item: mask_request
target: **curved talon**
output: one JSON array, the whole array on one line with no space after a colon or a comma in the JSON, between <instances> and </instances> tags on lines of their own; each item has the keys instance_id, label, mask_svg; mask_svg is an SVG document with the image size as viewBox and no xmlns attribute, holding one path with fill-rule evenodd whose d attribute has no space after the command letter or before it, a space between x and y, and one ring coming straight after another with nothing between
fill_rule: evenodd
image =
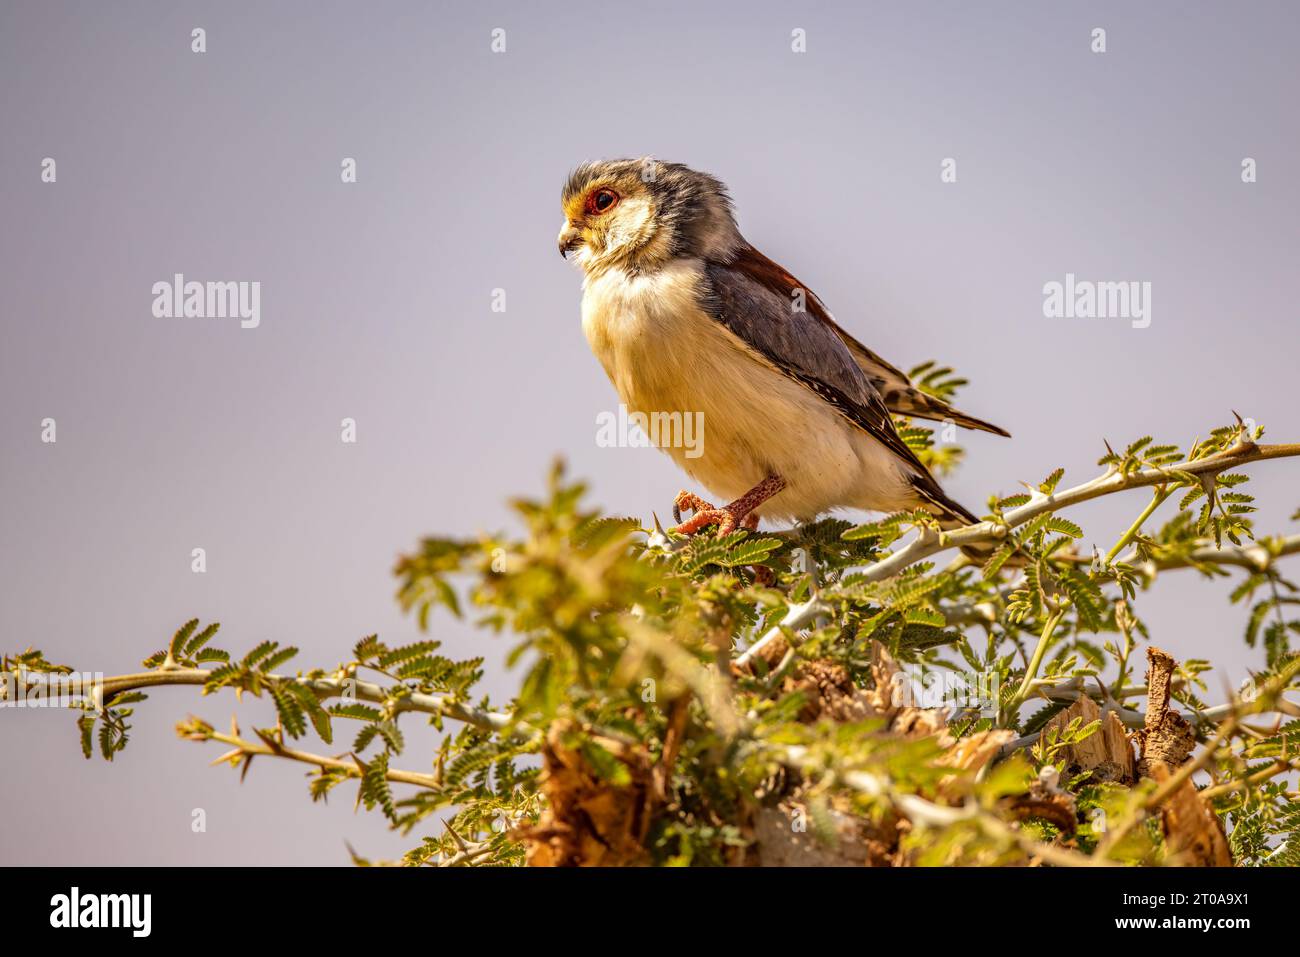
<instances>
[{"instance_id":1,"label":"curved talon","mask_svg":"<svg viewBox=\"0 0 1300 957\"><path fill-rule=\"evenodd\" d=\"M689 535L710 524L718 524L718 535L726 535L735 530L739 523L751 530L756 530L758 519L754 513L757 508L787 487L786 481L778 475L771 475L735 501L721 508L717 508L693 494L683 490L679 492L674 502L674 515L679 524L672 530L678 534ZM690 509L695 513L691 519L683 523L680 519L680 509Z\"/></svg>"},{"instance_id":2,"label":"curved talon","mask_svg":"<svg viewBox=\"0 0 1300 957\"><path fill-rule=\"evenodd\" d=\"M703 511L714 511L715 507L689 491L681 490L674 499L673 510L674 520L680 525L682 521L681 512L685 509L697 514Z\"/></svg>"},{"instance_id":3,"label":"curved talon","mask_svg":"<svg viewBox=\"0 0 1300 957\"><path fill-rule=\"evenodd\" d=\"M708 508L699 510L687 521L678 525L672 531L678 534L692 535L709 525L717 524L719 536L724 536L735 530L738 520L736 514L728 508Z\"/></svg>"}]
</instances>

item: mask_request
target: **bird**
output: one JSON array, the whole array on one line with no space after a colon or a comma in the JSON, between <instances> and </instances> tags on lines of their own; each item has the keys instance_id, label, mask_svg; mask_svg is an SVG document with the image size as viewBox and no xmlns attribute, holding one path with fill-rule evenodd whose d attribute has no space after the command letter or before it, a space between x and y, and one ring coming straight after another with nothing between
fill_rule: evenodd
<instances>
[{"instance_id":1,"label":"bird","mask_svg":"<svg viewBox=\"0 0 1300 957\"><path fill-rule=\"evenodd\" d=\"M717 505L685 489L674 499L675 533L692 536L713 525L719 535L757 527L760 519L805 523L842 508L891 513L920 509L935 517L940 528L948 531L979 520L949 496L898 433L890 414L942 421L1009 437L1007 430L963 412L917 388L907 376L845 330L811 289L743 238L728 190L717 177L682 164L644 158L586 162L572 171L562 190L563 223L557 241L562 258L573 254L584 275L581 309L583 334L627 409L640 413L702 414L703 436L697 449L660 445L693 480L725 504Z\"/></svg>"}]
</instances>

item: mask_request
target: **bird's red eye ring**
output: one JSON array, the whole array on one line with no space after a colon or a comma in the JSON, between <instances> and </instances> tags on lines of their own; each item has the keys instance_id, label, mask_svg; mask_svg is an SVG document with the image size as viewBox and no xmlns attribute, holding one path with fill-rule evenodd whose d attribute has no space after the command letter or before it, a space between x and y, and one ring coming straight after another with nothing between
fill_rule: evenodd
<instances>
[{"instance_id":1,"label":"bird's red eye ring","mask_svg":"<svg viewBox=\"0 0 1300 957\"><path fill-rule=\"evenodd\" d=\"M609 211L619 202L620 196L614 191L607 188L601 188L594 191L586 198L586 213L599 215Z\"/></svg>"}]
</instances>

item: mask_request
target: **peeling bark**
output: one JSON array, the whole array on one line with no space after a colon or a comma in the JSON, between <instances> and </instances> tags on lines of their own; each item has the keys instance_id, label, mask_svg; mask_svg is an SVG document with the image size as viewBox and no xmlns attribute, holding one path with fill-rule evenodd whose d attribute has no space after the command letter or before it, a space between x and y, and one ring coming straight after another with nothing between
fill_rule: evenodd
<instances>
[{"instance_id":1,"label":"peeling bark","mask_svg":"<svg viewBox=\"0 0 1300 957\"><path fill-rule=\"evenodd\" d=\"M1196 743L1194 731L1185 719L1169 707L1172 679L1177 664L1171 655L1155 647L1148 647L1148 706L1143 727L1135 734L1140 746L1139 774L1164 785L1188 758ZM1160 804L1160 821L1167 851L1172 863L1189 866L1232 867L1234 861L1220 821L1189 778Z\"/></svg>"},{"instance_id":2,"label":"peeling bark","mask_svg":"<svg viewBox=\"0 0 1300 957\"><path fill-rule=\"evenodd\" d=\"M1122 721L1112 710L1103 715L1097 704L1085 695L1050 720L1040 735L1040 741L1045 743L1048 731L1054 728L1063 731L1075 718L1081 718L1083 726L1101 719L1098 730L1082 741L1064 748L1061 755L1065 762L1065 770L1071 776L1084 772L1091 772L1093 782L1108 782L1130 785L1136 781L1136 769L1133 749Z\"/></svg>"},{"instance_id":3,"label":"peeling bark","mask_svg":"<svg viewBox=\"0 0 1300 957\"><path fill-rule=\"evenodd\" d=\"M1153 778L1152 768L1157 764L1163 764L1172 770L1186 761L1195 745L1195 734L1192 728L1180 714L1169 707L1173 673L1176 667L1175 658L1162 650L1150 645L1147 650L1148 664L1147 678L1148 688L1148 704L1143 728L1135 734L1139 746L1138 775Z\"/></svg>"},{"instance_id":4,"label":"peeling bark","mask_svg":"<svg viewBox=\"0 0 1300 957\"><path fill-rule=\"evenodd\" d=\"M1161 827L1165 836L1166 848L1172 863L1184 866L1215 867L1234 867L1229 845L1219 819L1202 797L1192 782L1188 779L1162 803L1160 814ZM1152 763L1153 779L1162 784L1172 776L1172 771L1163 763Z\"/></svg>"},{"instance_id":5,"label":"peeling bark","mask_svg":"<svg viewBox=\"0 0 1300 957\"><path fill-rule=\"evenodd\" d=\"M629 866L648 862L644 844L655 805L651 760L647 753L610 739L596 738L595 743L610 753L627 772L628 784L618 784L597 773L583 753L566 746L565 739L572 728L565 722L558 722L550 728L543 749L542 790L548 806L535 826L517 832L527 846L526 859L528 866Z\"/></svg>"}]
</instances>

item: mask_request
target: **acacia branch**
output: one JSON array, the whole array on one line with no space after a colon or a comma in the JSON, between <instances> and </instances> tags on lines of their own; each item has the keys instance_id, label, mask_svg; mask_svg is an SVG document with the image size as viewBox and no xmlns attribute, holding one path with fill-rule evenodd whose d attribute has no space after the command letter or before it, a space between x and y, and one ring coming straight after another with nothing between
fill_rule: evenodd
<instances>
[{"instance_id":1,"label":"acacia branch","mask_svg":"<svg viewBox=\"0 0 1300 957\"><path fill-rule=\"evenodd\" d=\"M1217 546L1211 538L1195 539L1190 550L1175 554L1157 555L1142 563L1135 548L1118 559L1117 564L1137 565L1138 572L1150 582L1154 580L1159 572L1217 565L1238 567L1257 572L1266 572L1280 557L1300 553L1300 535L1286 536L1269 536L1246 544ZM992 600L987 598L978 600L964 599L938 607L948 626L994 624L997 620L997 609ZM1005 600L1023 585L1023 576L1016 575L997 588L997 597ZM1052 560L1073 561L1077 564L1088 563L1090 559L1057 555ZM1114 573L1103 569L1098 581L1113 581ZM1132 693L1145 694L1144 687Z\"/></svg>"},{"instance_id":2,"label":"acacia branch","mask_svg":"<svg viewBox=\"0 0 1300 957\"><path fill-rule=\"evenodd\" d=\"M944 828L963 822L970 822L978 826L989 836L1016 844L1025 853L1056 866L1095 866L1100 862L1078 852L1039 841L973 802L954 807L938 804L914 794L896 791L884 778L866 771L858 770L837 773L837 777L850 788L868 796L886 801L911 821L920 825ZM791 768L805 774L823 769L803 746L792 745L783 748L782 761Z\"/></svg>"},{"instance_id":3,"label":"acacia branch","mask_svg":"<svg viewBox=\"0 0 1300 957\"><path fill-rule=\"evenodd\" d=\"M1050 496L1035 491L1033 500L1005 513L1003 522L985 521L943 534L923 527L916 538L893 554L866 567L859 575L867 581L880 581L896 575L910 565L945 550L1002 540L1011 528L1018 527L1043 514L1122 490L1170 483L1169 468L1151 468L1125 474L1113 469L1092 480ZM1260 570L1282 555L1300 552L1300 535L1219 549L1208 540L1189 555L1149 561L1148 577L1154 577L1154 570L1173 569L1214 562ZM1217 473L1245 463L1269 459L1300 456L1300 444L1257 445L1246 442L1231 450L1178 464L1174 469L1193 474ZM802 604L790 606L782 621L766 632L735 658L736 667L747 668L761 652L788 632L809 626L819 615L831 611L817 596ZM1164 498L1156 496L1140 518L1145 519ZM1117 544L1116 552L1133 536L1127 533ZM992 620L994 616L979 614L980 620ZM1122 560L1135 561L1133 553Z\"/></svg>"},{"instance_id":4,"label":"acacia branch","mask_svg":"<svg viewBox=\"0 0 1300 957\"><path fill-rule=\"evenodd\" d=\"M1109 712L1114 712L1125 726L1134 729L1142 727L1146 721L1144 712L1125 707L1119 702L1129 697L1146 695L1148 688L1144 685L1122 688L1118 699L1108 698L1104 696L1090 695L1083 686L1080 679L1076 678L1055 686L1044 686L1037 689L1042 697L1054 701L1072 702L1086 696L1092 697L1098 703L1102 717ZM1230 701L1196 711L1182 702L1189 709L1188 716L1197 726L1215 724L1234 712L1238 706ZM1280 714L1300 719L1300 705L1280 695L1253 713ZM1003 757L1017 750L1034 745L1040 740L1040 733L1036 732L1010 741L1000 749L999 755ZM1240 722L1239 727L1254 732L1266 733L1255 727Z\"/></svg>"},{"instance_id":5,"label":"acacia branch","mask_svg":"<svg viewBox=\"0 0 1300 957\"><path fill-rule=\"evenodd\" d=\"M1045 494L1035 491L1029 503L1007 510L1000 521L984 521L948 532L937 532L928 528L921 529L917 537L893 554L866 567L858 576L867 581L879 581L895 576L910 565L941 552L965 546L993 543L1005 539L1009 531L1042 515L1123 490L1166 484L1176 480L1170 472L1179 471L1195 475L1211 475L1255 461L1300 456L1300 444L1257 445L1250 442L1243 442L1228 450L1168 467L1155 467L1126 472L1113 468L1094 479L1060 492Z\"/></svg>"},{"instance_id":6,"label":"acacia branch","mask_svg":"<svg viewBox=\"0 0 1300 957\"><path fill-rule=\"evenodd\" d=\"M1272 764L1255 773L1236 780L1215 785L1203 789L1199 792L1201 797L1208 801L1242 790L1250 790L1281 774L1293 772L1297 769L1294 760L1290 761L1279 758Z\"/></svg>"},{"instance_id":7,"label":"acacia branch","mask_svg":"<svg viewBox=\"0 0 1300 957\"><path fill-rule=\"evenodd\" d=\"M270 683L295 683L308 688L320 698L354 698L374 703L391 704L397 712L419 712L451 718L491 732L503 731L514 723L514 718L508 713L490 712L464 704L451 696L412 692L392 701L393 688L353 678L309 678L269 674L262 676ZM169 668L135 674L122 675L105 678L102 685L104 702L117 694L157 686L205 685L211 677L211 671L197 668Z\"/></svg>"},{"instance_id":8,"label":"acacia branch","mask_svg":"<svg viewBox=\"0 0 1300 957\"><path fill-rule=\"evenodd\" d=\"M207 732L187 732L183 736L196 740L214 740L228 744L234 749L213 760L212 764L235 763L242 758L247 759L259 755L274 756L344 773L349 777L360 778L363 772L354 756L354 762L324 756L287 747L281 743L264 737L261 744L244 739L235 734L211 731ZM396 769L389 769L384 776L391 782L413 785L433 790L441 790L441 784L434 775Z\"/></svg>"},{"instance_id":9,"label":"acacia branch","mask_svg":"<svg viewBox=\"0 0 1300 957\"><path fill-rule=\"evenodd\" d=\"M462 849L455 854L438 862L433 866L440 867L453 867L470 865L473 861L491 852L495 848L489 841L475 844L464 844Z\"/></svg>"},{"instance_id":10,"label":"acacia branch","mask_svg":"<svg viewBox=\"0 0 1300 957\"><path fill-rule=\"evenodd\" d=\"M1278 558L1287 555L1300 553L1300 535L1269 537L1246 544L1219 548L1208 540L1185 553L1153 558L1137 567L1148 578L1153 578L1158 571L1210 565L1223 565L1239 567L1255 572L1266 572ZM1133 564L1138 561L1137 551L1133 550L1119 560L1123 563Z\"/></svg>"},{"instance_id":11,"label":"acacia branch","mask_svg":"<svg viewBox=\"0 0 1300 957\"><path fill-rule=\"evenodd\" d=\"M818 597L815 596L804 603L790 606L782 620L778 625L771 628L736 658L734 664L741 668L747 668L762 651L774 642L784 637L786 631L796 631L813 623L819 615L829 613L832 609Z\"/></svg>"}]
</instances>

